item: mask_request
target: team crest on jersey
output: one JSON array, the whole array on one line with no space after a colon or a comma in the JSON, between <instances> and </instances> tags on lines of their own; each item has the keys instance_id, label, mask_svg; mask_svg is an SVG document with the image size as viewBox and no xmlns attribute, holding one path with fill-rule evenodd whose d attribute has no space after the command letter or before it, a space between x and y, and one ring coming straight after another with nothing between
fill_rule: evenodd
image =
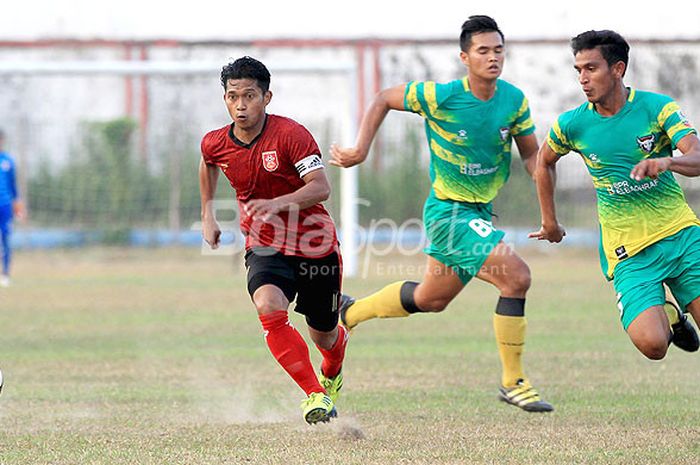
<instances>
[{"instance_id":1,"label":"team crest on jersey","mask_svg":"<svg viewBox=\"0 0 700 465\"><path fill-rule=\"evenodd\" d=\"M0 164L0 169L1 171L6 172L10 171L11 167L11 163L7 160L3 160Z\"/></svg>"},{"instance_id":2,"label":"team crest on jersey","mask_svg":"<svg viewBox=\"0 0 700 465\"><path fill-rule=\"evenodd\" d=\"M502 140L502 141L506 141L510 131L511 130L507 127L501 127L499 130L500 136Z\"/></svg>"},{"instance_id":3,"label":"team crest on jersey","mask_svg":"<svg viewBox=\"0 0 700 465\"><path fill-rule=\"evenodd\" d=\"M641 149L647 153L651 153L654 147L655 141L655 136L652 134L636 138L638 144Z\"/></svg>"},{"instance_id":4,"label":"team crest on jersey","mask_svg":"<svg viewBox=\"0 0 700 465\"><path fill-rule=\"evenodd\" d=\"M271 172L276 171L279 166L279 162L278 157L276 151L268 151L266 152L262 152L262 156L263 166L267 172Z\"/></svg>"}]
</instances>

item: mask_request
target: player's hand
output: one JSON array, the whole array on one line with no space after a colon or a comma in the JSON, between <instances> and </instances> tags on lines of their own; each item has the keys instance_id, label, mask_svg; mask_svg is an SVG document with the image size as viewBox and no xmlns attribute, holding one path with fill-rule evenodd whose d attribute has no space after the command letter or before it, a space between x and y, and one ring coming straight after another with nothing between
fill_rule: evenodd
<instances>
[{"instance_id":1,"label":"player's hand","mask_svg":"<svg viewBox=\"0 0 700 465\"><path fill-rule=\"evenodd\" d=\"M565 230L562 225L558 223L554 223L550 225L545 225L544 222L539 231L529 233L528 238L540 240L546 240L552 243L557 243L561 242L563 238L566 234Z\"/></svg>"},{"instance_id":2,"label":"player's hand","mask_svg":"<svg viewBox=\"0 0 700 465\"><path fill-rule=\"evenodd\" d=\"M335 144L332 144L330 149L331 157L329 164L340 167L348 168L361 163L365 160L367 154L363 154L357 147L342 148Z\"/></svg>"},{"instance_id":3,"label":"player's hand","mask_svg":"<svg viewBox=\"0 0 700 465\"><path fill-rule=\"evenodd\" d=\"M256 220L261 220L265 222L269 221L274 216L278 214L282 209L283 205L276 199L255 199L247 202L244 207L245 213Z\"/></svg>"},{"instance_id":4,"label":"player's hand","mask_svg":"<svg viewBox=\"0 0 700 465\"><path fill-rule=\"evenodd\" d=\"M15 201L12 206L13 210L13 214L19 221L24 222L27 218L28 216L23 202L19 201Z\"/></svg>"},{"instance_id":5,"label":"player's hand","mask_svg":"<svg viewBox=\"0 0 700 465\"><path fill-rule=\"evenodd\" d=\"M212 249L217 249L220 244L221 231L219 225L216 220L212 218L203 220L202 225L202 234L205 241L210 247Z\"/></svg>"},{"instance_id":6,"label":"player's hand","mask_svg":"<svg viewBox=\"0 0 700 465\"><path fill-rule=\"evenodd\" d=\"M668 170L670 167L672 161L670 157L663 157L665 158L646 159L637 164L631 171L630 177L638 182L647 177L653 179L657 179L658 175Z\"/></svg>"}]
</instances>

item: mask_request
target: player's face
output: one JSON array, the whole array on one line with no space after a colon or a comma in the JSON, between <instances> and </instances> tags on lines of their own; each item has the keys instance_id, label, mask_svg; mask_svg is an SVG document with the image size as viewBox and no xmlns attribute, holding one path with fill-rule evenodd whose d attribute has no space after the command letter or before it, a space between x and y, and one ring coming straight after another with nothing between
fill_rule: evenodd
<instances>
[{"instance_id":1,"label":"player's face","mask_svg":"<svg viewBox=\"0 0 700 465\"><path fill-rule=\"evenodd\" d=\"M624 71L624 65L621 61L610 67L598 48L593 49L581 50L575 56L575 61L574 68L578 72L580 85L589 102L594 103L598 103L604 101L613 92L614 88L618 85Z\"/></svg>"},{"instance_id":2,"label":"player's face","mask_svg":"<svg viewBox=\"0 0 700 465\"><path fill-rule=\"evenodd\" d=\"M254 79L228 79L224 98L228 111L237 128L244 130L252 129L263 122L266 108L270 101L272 95L270 91L263 92Z\"/></svg>"},{"instance_id":3,"label":"player's face","mask_svg":"<svg viewBox=\"0 0 700 465\"><path fill-rule=\"evenodd\" d=\"M467 52L460 52L460 58L464 64L468 67L470 76L477 77L487 80L495 80L501 75L505 57L505 53L503 40L498 32L493 31L476 34L471 36L471 45Z\"/></svg>"}]
</instances>

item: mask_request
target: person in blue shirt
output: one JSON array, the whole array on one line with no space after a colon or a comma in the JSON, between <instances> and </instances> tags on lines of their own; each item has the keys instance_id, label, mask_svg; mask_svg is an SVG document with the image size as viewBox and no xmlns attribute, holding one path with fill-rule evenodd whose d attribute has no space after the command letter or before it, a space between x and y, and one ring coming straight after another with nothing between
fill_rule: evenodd
<instances>
[{"instance_id":1,"label":"person in blue shirt","mask_svg":"<svg viewBox=\"0 0 700 465\"><path fill-rule=\"evenodd\" d=\"M11 253L10 240L11 228L13 217L16 216L20 219L24 217L24 208L22 203L19 199L16 182L15 167L14 161L8 153L4 151L5 136L3 131L0 129L0 243L2 247L2 275L0 275L0 286L5 287L9 286L10 282L9 276L10 270Z\"/></svg>"}]
</instances>

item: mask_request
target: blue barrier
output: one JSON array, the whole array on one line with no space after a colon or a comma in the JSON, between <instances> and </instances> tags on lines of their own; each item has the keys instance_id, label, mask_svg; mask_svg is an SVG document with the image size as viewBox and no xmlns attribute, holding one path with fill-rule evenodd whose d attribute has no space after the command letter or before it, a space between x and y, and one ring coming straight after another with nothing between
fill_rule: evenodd
<instances>
[{"instance_id":1,"label":"blue barrier","mask_svg":"<svg viewBox=\"0 0 700 465\"><path fill-rule=\"evenodd\" d=\"M99 231L87 231L53 228L49 229L16 229L12 236L13 249L43 249L79 247L104 244L106 234ZM133 229L125 235L123 245L138 247L152 247L175 246L200 247L202 243L201 233L198 229L175 231L164 229ZM417 247L425 242L424 232L417 228L406 229L399 232L391 228L377 228L369 233L363 229L359 232L361 244L386 245L394 243L407 248ZM567 235L561 245L579 247L597 247L599 239L598 229L582 228L567 229ZM501 228L506 234L504 241L518 247L531 245L536 242L526 236L532 229L522 228ZM244 239L240 232L224 231L222 235L222 245L242 245ZM339 230L339 237L342 243L342 234Z\"/></svg>"}]
</instances>

